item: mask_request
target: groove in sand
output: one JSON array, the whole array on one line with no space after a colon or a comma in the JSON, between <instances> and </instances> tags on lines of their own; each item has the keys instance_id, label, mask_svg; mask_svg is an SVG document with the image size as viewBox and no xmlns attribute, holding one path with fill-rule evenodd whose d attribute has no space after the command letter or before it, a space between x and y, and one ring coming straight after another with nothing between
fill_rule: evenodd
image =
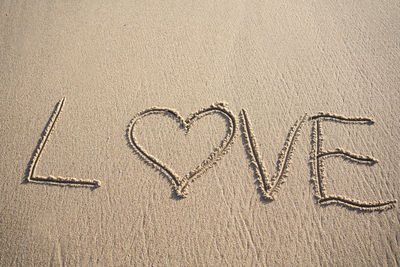
<instances>
[{"instance_id":1,"label":"groove in sand","mask_svg":"<svg viewBox=\"0 0 400 267\"><path fill-rule=\"evenodd\" d=\"M42 176L35 176L35 171L41 156L52 132L54 131L55 125L59 117L65 102L65 98L62 98L57 104L51 116L45 129L34 153L29 164L28 174L26 179L28 183L29 182L47 184L51 184L69 186L81 186L100 187L100 181L96 180L86 180L70 177L56 177L49 175L48 177Z\"/></svg>"},{"instance_id":2,"label":"groove in sand","mask_svg":"<svg viewBox=\"0 0 400 267\"><path fill-rule=\"evenodd\" d=\"M347 117L330 113L323 113L321 112L316 115L310 117L311 120L321 119L328 120L337 121L343 123L358 123L373 124L374 122L373 120L369 118L359 117Z\"/></svg>"},{"instance_id":3,"label":"groove in sand","mask_svg":"<svg viewBox=\"0 0 400 267\"><path fill-rule=\"evenodd\" d=\"M323 205L336 204L340 204L347 207L363 211L382 211L393 208L397 202L397 200L396 199L387 201L375 202L365 202L352 199L343 196L337 195L331 195L319 200L318 202Z\"/></svg>"},{"instance_id":4,"label":"groove in sand","mask_svg":"<svg viewBox=\"0 0 400 267\"><path fill-rule=\"evenodd\" d=\"M378 160L372 157L352 153L344 150L340 148L337 148L337 149L333 151L329 151L318 154L318 157L322 158L331 157L343 157L352 161L362 164L367 164L371 165L379 162L378 161Z\"/></svg>"},{"instance_id":5,"label":"groove in sand","mask_svg":"<svg viewBox=\"0 0 400 267\"><path fill-rule=\"evenodd\" d=\"M167 176L170 181L177 196L182 198L187 196L187 191L189 184L199 177L210 168L227 153L235 138L237 129L236 117L227 109L225 104L221 103L217 103L205 108L204 108L192 114L185 120L178 112L168 108L153 107L145 110L137 114L131 121L127 129L127 136L130 145L140 156L144 161ZM228 124L227 134L218 147L214 148L212 153L199 165L192 170L182 178L163 162L145 150L138 142L134 132L134 128L137 122L148 115L155 114L166 114L172 117L188 132L193 123L201 118L215 113L219 113L227 120Z\"/></svg>"},{"instance_id":6,"label":"groove in sand","mask_svg":"<svg viewBox=\"0 0 400 267\"><path fill-rule=\"evenodd\" d=\"M276 195L279 191L282 184L287 176L287 172L290 165L292 155L295 147L295 143L300 132L300 130L307 116L306 114L297 121L290 130L285 142L284 146L278 158L277 169L276 174L269 180L264 166L263 165L256 139L253 133L251 123L248 118L246 110L242 109L241 114L241 119L243 132L246 142L246 146L251 159L251 163L254 167L256 178L259 184L259 188L264 199L269 200L274 200Z\"/></svg>"}]
</instances>

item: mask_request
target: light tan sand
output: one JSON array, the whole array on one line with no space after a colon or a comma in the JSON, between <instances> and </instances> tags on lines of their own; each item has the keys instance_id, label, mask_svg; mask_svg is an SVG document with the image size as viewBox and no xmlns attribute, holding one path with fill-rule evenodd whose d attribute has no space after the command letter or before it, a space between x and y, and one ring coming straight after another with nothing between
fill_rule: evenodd
<instances>
[{"instance_id":1,"label":"light tan sand","mask_svg":"<svg viewBox=\"0 0 400 267\"><path fill-rule=\"evenodd\" d=\"M400 266L400 209L395 200L400 198L400 119L400 2L395 1L141 1L78 2L0 1L0 139L0 266L250 266ZM152 107L163 107L159 112L152 111L141 116Z\"/></svg>"}]
</instances>

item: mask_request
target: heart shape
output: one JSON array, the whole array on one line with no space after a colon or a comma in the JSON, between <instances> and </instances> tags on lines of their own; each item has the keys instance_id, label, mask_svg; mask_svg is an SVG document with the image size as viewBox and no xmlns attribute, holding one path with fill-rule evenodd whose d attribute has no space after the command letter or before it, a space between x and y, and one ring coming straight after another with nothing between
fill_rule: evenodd
<instances>
[{"instance_id":1,"label":"heart shape","mask_svg":"<svg viewBox=\"0 0 400 267\"><path fill-rule=\"evenodd\" d=\"M237 132L237 125L235 116L227 109L225 103L217 103L205 108L204 108L190 115L185 119L176 111L166 108L153 107L145 110L137 114L131 121L127 130L127 137L132 148L149 164L167 176L170 181L177 196L182 198L187 196L187 189L190 183L200 176L211 167L224 155L228 152L229 148L232 144ZM216 113L218 113L227 119L228 124L227 133L219 146L215 147L208 157L199 165L190 171L182 178L176 174L173 170L157 158L146 151L138 142L135 137L134 129L137 122L148 115L155 114L164 114L173 117L187 133L194 122L204 117Z\"/></svg>"}]
</instances>

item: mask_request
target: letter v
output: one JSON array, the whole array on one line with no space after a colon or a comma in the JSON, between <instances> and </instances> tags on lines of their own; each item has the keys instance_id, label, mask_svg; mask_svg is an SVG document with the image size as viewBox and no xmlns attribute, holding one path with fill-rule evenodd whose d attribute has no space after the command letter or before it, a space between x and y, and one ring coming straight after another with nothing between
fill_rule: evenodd
<instances>
[{"instance_id":1,"label":"letter v","mask_svg":"<svg viewBox=\"0 0 400 267\"><path fill-rule=\"evenodd\" d=\"M258 146L254 135L252 132L252 127L247 115L246 110L242 109L240 114L242 130L246 141L247 151L250 157L252 165L254 169L256 178L259 184L259 188L263 198L267 200L274 200L276 195L280 189L281 185L285 182L285 180L292 155L294 150L295 144L301 128L308 114L301 116L299 120L297 120L289 132L283 148L278 158L276 174L269 179L268 179L266 170L265 169L260 155L258 150Z\"/></svg>"}]
</instances>

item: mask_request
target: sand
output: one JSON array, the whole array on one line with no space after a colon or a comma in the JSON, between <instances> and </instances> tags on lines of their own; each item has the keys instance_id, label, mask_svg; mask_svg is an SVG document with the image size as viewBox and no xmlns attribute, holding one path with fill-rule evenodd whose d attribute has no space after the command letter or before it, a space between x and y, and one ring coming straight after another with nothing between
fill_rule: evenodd
<instances>
[{"instance_id":1,"label":"sand","mask_svg":"<svg viewBox=\"0 0 400 267\"><path fill-rule=\"evenodd\" d=\"M399 163L400 115L400 5L398 1L141 1L78 2L0 1L0 137L0 266L7 266L381 266L400 266L400 167Z\"/></svg>"}]
</instances>

